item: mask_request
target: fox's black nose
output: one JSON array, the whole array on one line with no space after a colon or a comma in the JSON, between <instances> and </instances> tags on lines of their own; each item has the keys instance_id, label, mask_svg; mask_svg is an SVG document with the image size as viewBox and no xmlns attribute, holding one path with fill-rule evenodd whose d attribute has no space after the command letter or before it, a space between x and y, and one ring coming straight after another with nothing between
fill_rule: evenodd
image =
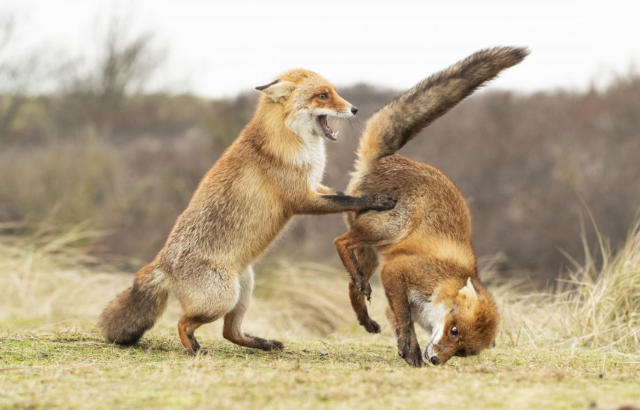
<instances>
[{"instance_id":1,"label":"fox's black nose","mask_svg":"<svg viewBox=\"0 0 640 410\"><path fill-rule=\"evenodd\" d=\"M354 116L358 111L358 108L354 106L352 106L351 108L351 112Z\"/></svg>"},{"instance_id":2,"label":"fox's black nose","mask_svg":"<svg viewBox=\"0 0 640 410\"><path fill-rule=\"evenodd\" d=\"M439 362L439 360L437 356L433 356L430 358L430 362L434 365L437 365Z\"/></svg>"}]
</instances>

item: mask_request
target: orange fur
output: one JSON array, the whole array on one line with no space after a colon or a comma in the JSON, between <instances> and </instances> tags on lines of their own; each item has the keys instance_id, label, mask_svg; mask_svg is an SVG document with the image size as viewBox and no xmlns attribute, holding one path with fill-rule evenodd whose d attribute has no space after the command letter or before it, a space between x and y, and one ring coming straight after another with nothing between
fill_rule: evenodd
<instances>
[{"instance_id":1,"label":"orange fur","mask_svg":"<svg viewBox=\"0 0 640 410\"><path fill-rule=\"evenodd\" d=\"M528 54L524 48L499 47L481 51L426 79L379 110L368 122L360 142L356 164L347 192L353 195L389 194L398 200L395 209L384 212L349 213L346 218L349 231L335 239L336 249L352 280L349 286L349 296L359 321L369 332L379 332L380 326L369 317L364 298L370 295L369 279L377 267L379 254L384 260L380 275L389 304L387 314L396 334L399 355L412 366L422 366L422 353L415 333L414 322L432 330L432 338L424 352L425 357L434 364L444 363L454 355L464 356L478 353L493 342L498 328L499 314L490 294L478 279L475 255L472 248L470 211L462 195L452 181L435 167L414 161L395 153L423 128L504 69L520 62Z\"/></svg>"},{"instance_id":2,"label":"orange fur","mask_svg":"<svg viewBox=\"0 0 640 410\"><path fill-rule=\"evenodd\" d=\"M381 195L354 197L340 194L320 184L325 164L324 137L333 139L334 135L323 120L328 116L350 117L358 110L339 96L332 85L317 74L306 70L291 70L267 86L257 87L263 94L253 117L238 137L204 176L186 208L177 219L168 239L153 261L139 271L132 287L109 304L101 316L100 326L107 340L122 344L135 343L163 311L169 290L175 295L181 304L184 314L178 324L179 338L190 353L197 353L200 347L193 333L198 327L224 316L224 337L240 345L268 350L282 348L281 343L247 335L241 331L241 323L250 300L253 286L253 271L250 265L269 245L294 214L323 214L372 209L390 209L395 202Z\"/></svg>"},{"instance_id":3,"label":"orange fur","mask_svg":"<svg viewBox=\"0 0 640 410\"><path fill-rule=\"evenodd\" d=\"M391 258L398 254L429 254L434 258L440 260L447 261L454 264L471 269L476 265L475 256L468 244L459 242L445 236L441 236L430 234L426 235L414 234L390 248L381 250L380 254L387 258Z\"/></svg>"}]
</instances>

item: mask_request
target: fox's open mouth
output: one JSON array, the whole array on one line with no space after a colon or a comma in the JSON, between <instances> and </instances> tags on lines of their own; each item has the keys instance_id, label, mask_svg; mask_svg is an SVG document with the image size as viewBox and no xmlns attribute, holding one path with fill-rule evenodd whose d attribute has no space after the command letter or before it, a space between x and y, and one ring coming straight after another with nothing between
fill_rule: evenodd
<instances>
[{"instance_id":1,"label":"fox's open mouth","mask_svg":"<svg viewBox=\"0 0 640 410\"><path fill-rule=\"evenodd\" d=\"M336 136L337 138L338 133L333 131L329 126L327 120L327 116L325 115L321 115L317 117L319 123L326 138L332 141L336 141Z\"/></svg>"}]
</instances>

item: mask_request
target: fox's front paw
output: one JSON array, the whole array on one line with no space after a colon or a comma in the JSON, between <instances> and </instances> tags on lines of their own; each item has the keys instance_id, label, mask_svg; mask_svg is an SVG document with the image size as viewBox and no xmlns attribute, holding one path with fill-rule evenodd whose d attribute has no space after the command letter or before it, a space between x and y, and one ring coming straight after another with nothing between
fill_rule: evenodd
<instances>
[{"instance_id":1,"label":"fox's front paw","mask_svg":"<svg viewBox=\"0 0 640 410\"><path fill-rule=\"evenodd\" d=\"M421 350L419 345L413 341L409 330L406 328L399 331L397 340L398 344L398 352L399 356L403 358L410 366L415 367L420 367L424 365L422 358Z\"/></svg>"},{"instance_id":2,"label":"fox's front paw","mask_svg":"<svg viewBox=\"0 0 640 410\"><path fill-rule=\"evenodd\" d=\"M397 201L392 196L385 194L377 193L370 196L371 205L370 209L378 211L381 211L393 209L395 206Z\"/></svg>"},{"instance_id":3,"label":"fox's front paw","mask_svg":"<svg viewBox=\"0 0 640 410\"><path fill-rule=\"evenodd\" d=\"M419 349L416 351L414 351L403 357L408 364L413 367L422 367L424 364L420 350Z\"/></svg>"},{"instance_id":4,"label":"fox's front paw","mask_svg":"<svg viewBox=\"0 0 640 410\"><path fill-rule=\"evenodd\" d=\"M419 346L408 343L405 346L399 347L399 354L410 366L415 367L420 367L424 365L420 348Z\"/></svg>"}]
</instances>

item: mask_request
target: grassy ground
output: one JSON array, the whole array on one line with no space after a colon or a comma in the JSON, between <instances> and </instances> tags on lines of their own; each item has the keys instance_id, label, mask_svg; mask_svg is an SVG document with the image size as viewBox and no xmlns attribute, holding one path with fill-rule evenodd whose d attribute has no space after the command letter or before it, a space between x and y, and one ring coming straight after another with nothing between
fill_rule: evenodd
<instances>
[{"instance_id":1,"label":"grassy ground","mask_svg":"<svg viewBox=\"0 0 640 410\"><path fill-rule=\"evenodd\" d=\"M210 355L194 358L185 354L174 329L179 310L174 300L157 326L145 336L139 346L124 348L104 343L94 327L99 312L111 297L130 283L131 277L103 267L89 268L80 251L71 253L69 244L77 239L72 232L67 238L23 243L0 241L0 352L0 408L131 408L135 407L244 408L497 408L617 408L624 405L640 405L640 358L637 341L638 306L637 297L639 263L630 254L623 254L626 264L619 265L613 257L601 278L614 271L629 276L635 281L620 285L621 276L607 279L616 285L614 298L605 296L614 292L599 281L579 285L592 291L578 294L565 291L550 295L525 295L505 286L492 287L504 317L497 347L472 358L453 358L445 366L410 369L397 355L394 341L382 313L385 302L380 288L375 285L371 313L383 326L383 333L372 337L359 329L347 303L345 275L320 266L293 266L265 267L258 275L256 297L245 322L247 331L264 337L276 337L287 344L283 352L263 352L238 347L221 339L220 322L205 327L197 334ZM611 305L617 315L601 319ZM581 325L569 328L566 320L579 321ZM428 335L418 333L423 346ZM579 316L592 303L596 308ZM594 326L601 326L601 332L594 332ZM603 328L606 319L612 327Z\"/></svg>"},{"instance_id":2,"label":"grassy ground","mask_svg":"<svg viewBox=\"0 0 640 410\"><path fill-rule=\"evenodd\" d=\"M606 409L639 401L638 376L638 357L581 350L513 348L497 348L476 358L454 359L444 367L409 369L397 356L390 337L359 339L332 337L327 340L289 343L283 352L271 353L244 349L220 340L206 340L210 355L193 359L185 354L175 335L169 334L147 338L136 348L122 348L105 344L96 334L79 330L41 333L19 332L3 335L0 380L0 405L10 407L44 407L57 406L66 408L115 407L302 408L420 408L431 406L438 408L588 408L593 401Z\"/></svg>"}]
</instances>

